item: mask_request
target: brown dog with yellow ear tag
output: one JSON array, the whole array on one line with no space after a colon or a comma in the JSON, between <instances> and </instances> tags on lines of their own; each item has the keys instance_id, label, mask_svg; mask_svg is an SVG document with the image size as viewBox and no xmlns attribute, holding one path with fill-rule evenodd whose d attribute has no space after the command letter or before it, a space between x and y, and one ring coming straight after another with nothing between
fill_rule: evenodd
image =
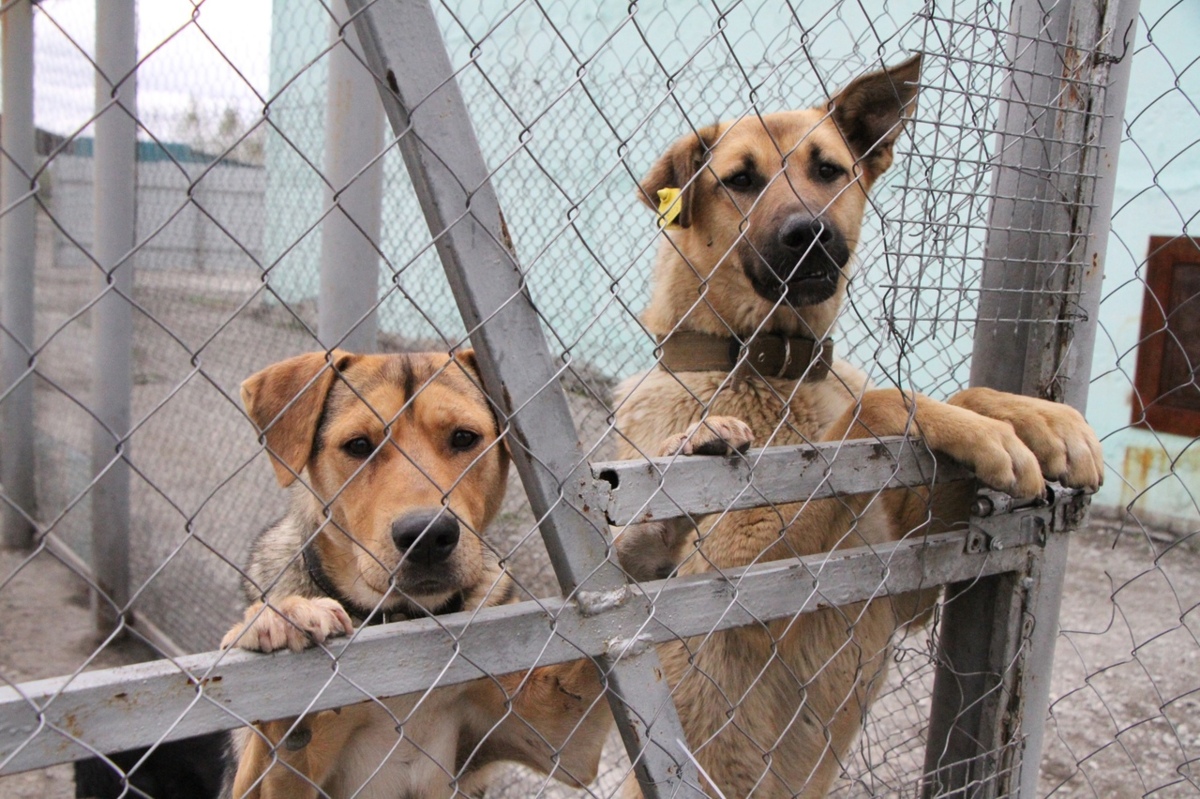
<instances>
[{"instance_id":1,"label":"brown dog with yellow ear tag","mask_svg":"<svg viewBox=\"0 0 1200 799\"><path fill-rule=\"evenodd\" d=\"M945 403L894 390L874 390L861 370L835 357L834 325L842 306L870 189L893 161L895 144L914 108L921 63L917 58L858 78L829 100L809 109L743 117L686 134L668 148L642 181L639 197L658 214L663 233L644 325L658 339L662 357L655 369L624 381L615 399L621 458L728 453L746 450L753 440L774 446L900 435L921 436L928 447L967 466L987 485L1025 498L1044 491L1044 477L1089 490L1099 486L1103 469L1099 441L1080 414L1064 405L982 389L964 390ZM937 593L887 597L658 646L691 751L714 787L727 797L821 797L828 793L886 677L892 634L903 625L925 617ZM899 540L967 521L972 487L958 482L930 490L896 490L638 525L619 532L617 543L623 566L638 578L692 574Z\"/></svg>"}]
</instances>

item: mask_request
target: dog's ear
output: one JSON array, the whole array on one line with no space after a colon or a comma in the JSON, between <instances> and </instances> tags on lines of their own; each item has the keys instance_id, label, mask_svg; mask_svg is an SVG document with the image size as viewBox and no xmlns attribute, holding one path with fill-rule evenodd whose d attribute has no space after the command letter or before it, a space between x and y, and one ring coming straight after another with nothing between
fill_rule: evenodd
<instances>
[{"instance_id":1,"label":"dog's ear","mask_svg":"<svg viewBox=\"0 0 1200 799\"><path fill-rule=\"evenodd\" d=\"M868 181L873 181L889 167L893 160L893 145L901 131L905 120L914 114L921 64L920 54L887 69L860 76L829 101L833 119L866 174Z\"/></svg>"},{"instance_id":2,"label":"dog's ear","mask_svg":"<svg viewBox=\"0 0 1200 799\"><path fill-rule=\"evenodd\" d=\"M311 457L318 422L328 393L336 376L356 357L341 350L335 350L328 355L323 352L308 353L269 366L244 381L241 386L241 398L248 415L262 433L278 482L285 487L292 483Z\"/></svg>"},{"instance_id":3,"label":"dog's ear","mask_svg":"<svg viewBox=\"0 0 1200 799\"><path fill-rule=\"evenodd\" d=\"M455 351L454 357L485 394L485 401L492 415L496 432L498 436L503 430L498 412L490 397L487 396L483 386L482 376L479 368L477 356L473 349ZM507 458L507 441L502 439L501 444L502 450Z\"/></svg>"},{"instance_id":4,"label":"dog's ear","mask_svg":"<svg viewBox=\"0 0 1200 799\"><path fill-rule=\"evenodd\" d=\"M689 133L674 142L652 167L640 184L638 194L641 201L655 211L659 211L660 203L658 192L669 187L682 190L679 197L680 211L674 223L683 228L688 228L691 222L696 194L694 188L696 175L707 159L709 150L716 138L717 126L711 126L694 133Z\"/></svg>"},{"instance_id":5,"label":"dog's ear","mask_svg":"<svg viewBox=\"0 0 1200 799\"><path fill-rule=\"evenodd\" d=\"M456 350L453 357L460 362L477 382L482 387L482 378L478 363L477 355L473 349Z\"/></svg>"}]
</instances>

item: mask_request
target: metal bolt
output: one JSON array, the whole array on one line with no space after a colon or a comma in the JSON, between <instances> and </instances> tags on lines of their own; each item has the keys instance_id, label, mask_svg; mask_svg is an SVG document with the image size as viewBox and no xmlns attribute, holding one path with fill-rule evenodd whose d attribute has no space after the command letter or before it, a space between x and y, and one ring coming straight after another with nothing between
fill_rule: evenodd
<instances>
[{"instance_id":1,"label":"metal bolt","mask_svg":"<svg viewBox=\"0 0 1200 799\"><path fill-rule=\"evenodd\" d=\"M990 543L991 550L996 551L1000 551L1004 549L1003 541L997 538L993 538Z\"/></svg>"}]
</instances>

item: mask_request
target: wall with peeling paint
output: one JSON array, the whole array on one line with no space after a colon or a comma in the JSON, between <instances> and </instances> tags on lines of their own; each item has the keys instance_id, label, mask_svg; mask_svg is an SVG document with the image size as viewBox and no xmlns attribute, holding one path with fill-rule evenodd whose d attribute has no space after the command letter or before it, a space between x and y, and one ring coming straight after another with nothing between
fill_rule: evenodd
<instances>
[{"instance_id":1,"label":"wall with peeling paint","mask_svg":"<svg viewBox=\"0 0 1200 799\"><path fill-rule=\"evenodd\" d=\"M1120 153L1116 198L1092 375L1088 417L1103 437L1109 472L1095 504L1111 509L1131 508L1139 519L1160 521L1185 532L1200 530L1200 440L1132 427L1133 383L1144 290L1145 267L1150 235L1200 235L1200 64L1196 63L1195 31L1200 30L1200 4L1160 0L1142 0L1126 116L1127 129Z\"/></svg>"}]
</instances>

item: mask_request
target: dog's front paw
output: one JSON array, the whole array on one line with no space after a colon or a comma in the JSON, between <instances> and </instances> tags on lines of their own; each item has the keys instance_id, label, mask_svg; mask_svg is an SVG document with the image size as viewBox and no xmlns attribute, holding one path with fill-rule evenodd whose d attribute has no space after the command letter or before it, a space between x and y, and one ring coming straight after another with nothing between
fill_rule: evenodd
<instances>
[{"instance_id":1,"label":"dog's front paw","mask_svg":"<svg viewBox=\"0 0 1200 799\"><path fill-rule=\"evenodd\" d=\"M247 608L242 622L234 626L223 638L220 648L227 649L235 646L252 651L271 652L286 647L294 651L300 651L315 643L322 643L328 638L353 632L353 626L347 613L337 601L329 598L308 599L300 596L289 596L264 607L264 602L257 602Z\"/></svg>"},{"instance_id":2,"label":"dog's front paw","mask_svg":"<svg viewBox=\"0 0 1200 799\"><path fill-rule=\"evenodd\" d=\"M1095 491L1103 482L1103 460L1101 444L1094 431L1079 412L1068 406L1036 398L1010 394L983 388L973 388L962 392L951 399L951 404L970 409L982 415L1010 423L1016 434L1037 458L1042 474L1069 487Z\"/></svg>"},{"instance_id":3,"label":"dog's front paw","mask_svg":"<svg viewBox=\"0 0 1200 799\"><path fill-rule=\"evenodd\" d=\"M619 562L627 574L635 580L641 582L669 577L678 565L679 559L680 534L687 531L683 525L672 524L669 520L628 525L619 531L614 541Z\"/></svg>"},{"instance_id":4,"label":"dog's front paw","mask_svg":"<svg viewBox=\"0 0 1200 799\"><path fill-rule=\"evenodd\" d=\"M1031 499L1043 494L1045 486L1041 468L1035 455L1019 437L1010 423L980 416L983 425L972 430L963 443L963 451L954 455L957 459L969 466L979 480L991 488L1002 491L1018 499Z\"/></svg>"},{"instance_id":5,"label":"dog's front paw","mask_svg":"<svg viewBox=\"0 0 1200 799\"><path fill-rule=\"evenodd\" d=\"M693 424L684 432L665 439L660 448L660 456L665 457L676 455L729 455L746 452L753 442L753 432L745 422L734 417L722 416L712 416Z\"/></svg>"},{"instance_id":6,"label":"dog's front paw","mask_svg":"<svg viewBox=\"0 0 1200 799\"><path fill-rule=\"evenodd\" d=\"M1038 459L1017 434L1012 424L953 405L922 399L919 412L920 432L930 448L948 455L973 472L978 479L991 488L1021 499L1029 499L1040 495L1045 487Z\"/></svg>"}]
</instances>

